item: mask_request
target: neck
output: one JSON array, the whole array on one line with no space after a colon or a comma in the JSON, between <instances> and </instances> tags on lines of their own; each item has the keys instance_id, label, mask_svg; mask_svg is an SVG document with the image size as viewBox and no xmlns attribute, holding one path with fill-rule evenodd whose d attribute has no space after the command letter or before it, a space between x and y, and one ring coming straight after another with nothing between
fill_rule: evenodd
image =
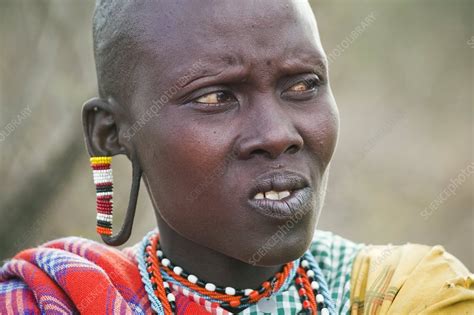
<instances>
[{"instance_id":1,"label":"neck","mask_svg":"<svg viewBox=\"0 0 474 315\"><path fill-rule=\"evenodd\" d=\"M193 274L204 281L213 283L216 285L224 287L228 286L241 289L255 289L265 281L273 277L277 272L281 270L282 266L275 266L265 267L248 264L198 244L185 238L168 226L161 218L158 223L160 238L160 246L165 256L175 264L181 267L188 272Z\"/></svg>"}]
</instances>

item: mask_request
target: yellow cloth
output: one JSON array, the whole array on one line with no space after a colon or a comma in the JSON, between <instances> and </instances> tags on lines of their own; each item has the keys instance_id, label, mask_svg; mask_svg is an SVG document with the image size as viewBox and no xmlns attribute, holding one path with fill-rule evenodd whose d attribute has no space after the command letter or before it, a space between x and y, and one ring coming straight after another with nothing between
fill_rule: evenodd
<instances>
[{"instance_id":1,"label":"yellow cloth","mask_svg":"<svg viewBox=\"0 0 474 315\"><path fill-rule=\"evenodd\" d=\"M474 276L458 259L446 252L442 246L429 246L414 244L408 244L400 246L368 246L362 250L355 259L351 276L351 315L372 314L474 314Z\"/></svg>"}]
</instances>

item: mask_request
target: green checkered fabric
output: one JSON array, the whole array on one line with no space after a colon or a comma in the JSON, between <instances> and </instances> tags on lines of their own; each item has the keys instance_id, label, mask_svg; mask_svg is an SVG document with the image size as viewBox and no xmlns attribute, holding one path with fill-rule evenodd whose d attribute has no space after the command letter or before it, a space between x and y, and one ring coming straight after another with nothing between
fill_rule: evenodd
<instances>
[{"instance_id":1,"label":"green checkered fabric","mask_svg":"<svg viewBox=\"0 0 474 315\"><path fill-rule=\"evenodd\" d=\"M338 314L348 314L350 311L350 281L352 264L357 254L363 245L352 242L330 232L317 230L313 241L311 245L310 250L323 273L326 280L332 297L335 303ZM277 311L271 315L293 315L298 313L302 307L294 281L287 290L276 294L272 297L276 300L277 307ZM261 315L265 313L259 311L257 305L253 305L238 314L251 315Z\"/></svg>"}]
</instances>

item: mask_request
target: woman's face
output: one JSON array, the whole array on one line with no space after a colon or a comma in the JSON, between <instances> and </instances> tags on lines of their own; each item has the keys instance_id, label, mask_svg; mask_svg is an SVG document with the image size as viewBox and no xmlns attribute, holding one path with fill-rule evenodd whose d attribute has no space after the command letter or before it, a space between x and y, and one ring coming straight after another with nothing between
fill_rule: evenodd
<instances>
[{"instance_id":1,"label":"woman's face","mask_svg":"<svg viewBox=\"0 0 474 315\"><path fill-rule=\"evenodd\" d=\"M144 172L144 178L158 217L185 238L242 261L259 265L277 265L301 256L310 244L324 197L328 167L336 145L338 130L338 112L329 84L325 58L313 13L306 1L188 1L185 7L172 1L164 7L151 5L139 14L145 30L138 40L141 54L133 79L136 87L130 107L131 124L148 112L159 113L138 129L131 138Z\"/></svg>"}]
</instances>

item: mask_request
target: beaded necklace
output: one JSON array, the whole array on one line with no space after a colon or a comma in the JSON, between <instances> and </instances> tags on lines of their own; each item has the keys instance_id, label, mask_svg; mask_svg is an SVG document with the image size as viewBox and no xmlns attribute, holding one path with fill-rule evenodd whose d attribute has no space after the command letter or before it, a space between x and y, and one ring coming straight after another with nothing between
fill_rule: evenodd
<instances>
[{"instance_id":1,"label":"beaded necklace","mask_svg":"<svg viewBox=\"0 0 474 315\"><path fill-rule=\"evenodd\" d=\"M140 273L154 311L160 315L175 315L176 307L175 297L171 291L171 287L184 291L188 290L216 305L232 313L238 313L253 304L257 304L260 309L271 309L273 301L269 297L273 294L287 289L293 278L302 304L302 310L297 314L318 314L327 315L334 312L334 307L330 299L326 284L319 268L315 267L315 263L307 252L302 258L286 264L270 279L264 282L256 289L237 289L230 287L221 287L205 281L175 265L166 257L159 247L159 236L157 232L150 232L142 241L138 258Z\"/></svg>"}]
</instances>

